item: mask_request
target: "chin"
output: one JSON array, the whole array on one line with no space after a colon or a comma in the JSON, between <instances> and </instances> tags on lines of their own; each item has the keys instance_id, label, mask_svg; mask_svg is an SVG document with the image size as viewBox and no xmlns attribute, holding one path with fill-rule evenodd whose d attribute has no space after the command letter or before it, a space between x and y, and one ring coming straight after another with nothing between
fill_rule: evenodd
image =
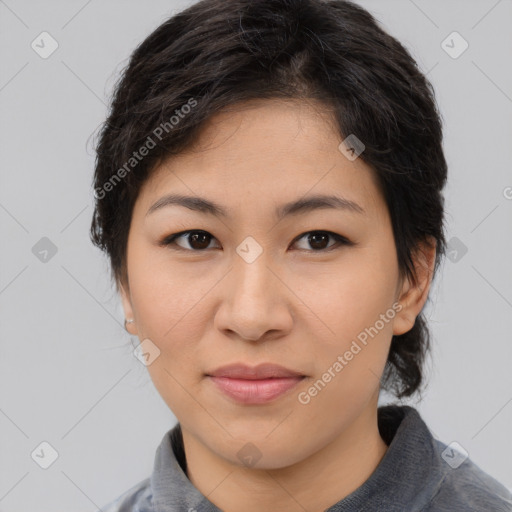
<instances>
[{"instance_id":1,"label":"chin","mask_svg":"<svg viewBox=\"0 0 512 512\"><path fill-rule=\"evenodd\" d=\"M302 452L305 447L301 445L302 450L299 454L298 449L297 442L292 440L297 438L297 436L286 436L289 442L284 444L282 438L269 439L265 439L268 435L268 431L261 439L248 433L243 440L230 438L225 445L221 446L217 453L231 463L248 469L265 470L272 470L279 469L291 466L303 460L308 454Z\"/></svg>"}]
</instances>

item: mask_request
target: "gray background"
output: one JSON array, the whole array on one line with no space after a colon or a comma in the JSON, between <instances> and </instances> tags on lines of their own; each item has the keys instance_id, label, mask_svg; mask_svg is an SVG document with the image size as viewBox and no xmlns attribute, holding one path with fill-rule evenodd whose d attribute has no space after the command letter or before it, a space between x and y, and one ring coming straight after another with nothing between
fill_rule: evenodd
<instances>
[{"instance_id":1,"label":"gray background","mask_svg":"<svg viewBox=\"0 0 512 512\"><path fill-rule=\"evenodd\" d=\"M136 342L123 329L121 304L110 285L106 260L88 239L92 207L93 139L88 139L102 121L114 82L134 47L173 12L190 3L171 1L44 1L0 0L0 124L1 158L0 219L2 243L0 275L1 356L0 363L0 512L94 511L151 473L155 449L175 419L155 390L145 367L131 354ZM428 363L430 384L423 402L404 402L416 406L437 437L446 443L458 441L478 465L512 489L512 447L510 439L512 420L511 334L512 328L512 187L512 143L511 0L361 1L393 35L406 45L434 85L445 124L445 148L450 171L446 195L448 236L455 251L437 276L426 311L434 334L433 364ZM48 59L42 59L30 46L41 31L48 31L60 46ZM46 471L30 457L41 441L50 442L60 456ZM455 30L469 42L469 48L455 60L446 53L440 43ZM31 249L45 236L58 248L56 254L42 262Z\"/></svg>"}]
</instances>

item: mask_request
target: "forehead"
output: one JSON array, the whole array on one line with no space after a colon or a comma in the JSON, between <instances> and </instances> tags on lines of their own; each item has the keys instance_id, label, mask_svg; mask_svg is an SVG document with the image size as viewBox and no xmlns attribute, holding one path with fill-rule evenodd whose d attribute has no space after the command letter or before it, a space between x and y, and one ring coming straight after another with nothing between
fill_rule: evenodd
<instances>
[{"instance_id":1,"label":"forehead","mask_svg":"<svg viewBox=\"0 0 512 512\"><path fill-rule=\"evenodd\" d=\"M238 201L241 207L249 208L248 201L264 209L266 204L279 204L311 194L338 194L361 205L370 215L385 207L375 171L360 158L350 161L338 148L343 139L336 127L330 109L316 101L257 100L237 105L214 115L203 124L195 141L187 150L170 158L154 170L142 188L138 200L148 210L158 197L170 192L219 199L215 202Z\"/></svg>"}]
</instances>

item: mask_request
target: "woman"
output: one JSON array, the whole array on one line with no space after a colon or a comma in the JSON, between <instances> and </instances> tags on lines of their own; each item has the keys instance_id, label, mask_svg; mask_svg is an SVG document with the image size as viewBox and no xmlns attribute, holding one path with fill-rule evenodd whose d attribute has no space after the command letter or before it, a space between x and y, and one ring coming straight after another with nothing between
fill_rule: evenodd
<instances>
[{"instance_id":1,"label":"woman","mask_svg":"<svg viewBox=\"0 0 512 512\"><path fill-rule=\"evenodd\" d=\"M92 241L109 255L112 276L123 303L126 331L140 339L139 354L157 389L180 423L168 432L157 450L153 474L103 509L110 511L243 511L512 511L512 497L506 488L473 464L462 447L436 441L414 407L395 405L377 407L382 388L402 398L422 391L422 366L429 347L429 332L422 313L434 275L445 252L443 196L447 167L442 148L442 127L432 88L404 47L381 29L367 11L348 1L294 0L202 0L163 23L135 51L115 90L111 112L100 134L94 182L96 208L91 229Z\"/></svg>"}]
</instances>

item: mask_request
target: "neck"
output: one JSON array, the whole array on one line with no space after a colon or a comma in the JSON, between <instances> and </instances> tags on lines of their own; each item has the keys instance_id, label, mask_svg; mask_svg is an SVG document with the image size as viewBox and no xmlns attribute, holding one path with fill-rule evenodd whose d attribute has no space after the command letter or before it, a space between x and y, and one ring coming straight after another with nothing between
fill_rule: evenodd
<instances>
[{"instance_id":1,"label":"neck","mask_svg":"<svg viewBox=\"0 0 512 512\"><path fill-rule=\"evenodd\" d=\"M187 461L187 476L194 486L213 503L224 512L274 510L322 512L353 492L367 480L381 461L388 448L379 433L377 421L377 394L354 422L331 442L308 457L290 466L273 469L251 469L234 464L219 456L203 444L186 429L182 429Z\"/></svg>"}]
</instances>

